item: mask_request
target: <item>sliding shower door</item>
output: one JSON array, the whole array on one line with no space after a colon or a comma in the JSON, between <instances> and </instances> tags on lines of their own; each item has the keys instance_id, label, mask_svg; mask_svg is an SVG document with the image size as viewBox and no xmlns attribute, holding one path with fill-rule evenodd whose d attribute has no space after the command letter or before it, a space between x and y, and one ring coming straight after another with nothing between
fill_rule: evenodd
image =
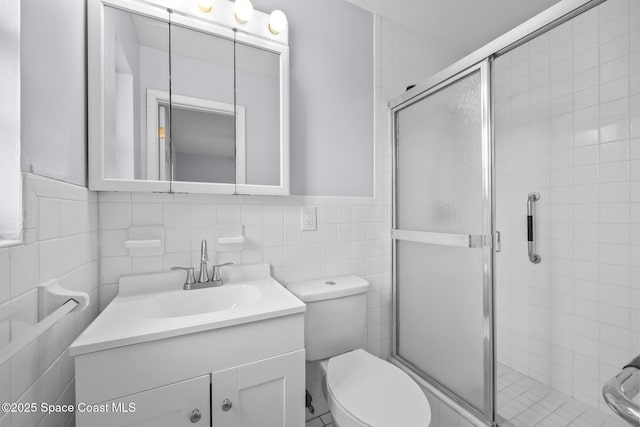
<instances>
[{"instance_id":1,"label":"sliding shower door","mask_svg":"<svg viewBox=\"0 0 640 427\"><path fill-rule=\"evenodd\" d=\"M493 420L493 363L492 288L491 152L489 123L488 64L484 62L408 100L392 109L394 133L394 207L393 230L395 330L393 348L393 359L420 376L437 389L488 422Z\"/></svg>"}]
</instances>

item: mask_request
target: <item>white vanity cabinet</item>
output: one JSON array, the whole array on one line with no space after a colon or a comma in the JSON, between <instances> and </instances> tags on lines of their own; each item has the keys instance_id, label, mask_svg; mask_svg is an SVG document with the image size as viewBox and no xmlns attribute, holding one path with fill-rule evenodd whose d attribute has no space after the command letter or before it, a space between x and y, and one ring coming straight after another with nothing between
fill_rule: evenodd
<instances>
[{"instance_id":1,"label":"white vanity cabinet","mask_svg":"<svg viewBox=\"0 0 640 427\"><path fill-rule=\"evenodd\" d=\"M209 399L210 379L209 374L200 377L153 389L88 407L84 410L80 409L76 414L76 422L77 426L88 425L96 427L125 427L129 426L144 427L169 427L210 426L210 403Z\"/></svg>"},{"instance_id":2,"label":"white vanity cabinet","mask_svg":"<svg viewBox=\"0 0 640 427\"><path fill-rule=\"evenodd\" d=\"M212 375L212 415L215 427L274 426L293 426L300 425L299 414L299 407L289 405L288 402L299 402L297 394L300 390L297 384L304 381L304 372L300 372L299 366L304 364L304 350L217 372Z\"/></svg>"},{"instance_id":3,"label":"white vanity cabinet","mask_svg":"<svg viewBox=\"0 0 640 427\"><path fill-rule=\"evenodd\" d=\"M76 413L76 426L107 427L189 427L206 426L225 427L300 426L303 403L301 399L304 393L304 371L305 355L303 350L227 369L206 375L84 407L85 409ZM78 398L78 405L83 401Z\"/></svg>"},{"instance_id":4,"label":"white vanity cabinet","mask_svg":"<svg viewBox=\"0 0 640 427\"><path fill-rule=\"evenodd\" d=\"M77 427L116 426L133 426L298 427L304 425L305 393L304 304L271 277L269 264L231 266L221 273L225 282L224 286L185 291L181 289L182 273L168 272L120 277L118 295L70 346L69 354L75 358L76 422Z\"/></svg>"}]
</instances>

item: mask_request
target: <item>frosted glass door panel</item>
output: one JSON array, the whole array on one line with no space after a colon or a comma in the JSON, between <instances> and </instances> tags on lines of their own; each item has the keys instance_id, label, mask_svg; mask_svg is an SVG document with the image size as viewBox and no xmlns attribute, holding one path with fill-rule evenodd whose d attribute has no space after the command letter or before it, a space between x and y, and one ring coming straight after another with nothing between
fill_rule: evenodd
<instances>
[{"instance_id":1,"label":"frosted glass door panel","mask_svg":"<svg viewBox=\"0 0 640 427\"><path fill-rule=\"evenodd\" d=\"M484 404L483 353L483 301L482 250L453 247L437 246L414 242L398 241L396 246L397 260L396 288L398 305L398 322L400 326L397 338L398 354L413 365L481 411Z\"/></svg>"},{"instance_id":2,"label":"frosted glass door panel","mask_svg":"<svg viewBox=\"0 0 640 427\"><path fill-rule=\"evenodd\" d=\"M490 156L486 67L486 62L456 80L447 83L395 112L395 164L394 279L396 318L394 355L426 380L487 421L493 421L491 303L491 219Z\"/></svg>"},{"instance_id":3,"label":"frosted glass door panel","mask_svg":"<svg viewBox=\"0 0 640 427\"><path fill-rule=\"evenodd\" d=\"M396 116L398 133L397 142L397 170L396 174L397 228L406 230L435 231L442 233L481 233L482 229L482 177L482 104L480 71L476 71L433 94L399 111Z\"/></svg>"}]
</instances>

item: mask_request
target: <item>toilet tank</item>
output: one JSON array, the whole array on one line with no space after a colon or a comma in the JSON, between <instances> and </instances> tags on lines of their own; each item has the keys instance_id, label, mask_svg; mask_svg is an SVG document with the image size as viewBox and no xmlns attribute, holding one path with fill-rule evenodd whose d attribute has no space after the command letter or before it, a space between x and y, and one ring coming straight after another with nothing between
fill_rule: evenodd
<instances>
[{"instance_id":1,"label":"toilet tank","mask_svg":"<svg viewBox=\"0 0 640 427\"><path fill-rule=\"evenodd\" d=\"M367 291L370 284L364 279L357 276L345 276L331 279L316 280L294 283L287 286L290 291L306 304L305 323L305 342L306 360L313 361L328 358L352 350L363 347L365 343L367 308Z\"/></svg>"}]
</instances>

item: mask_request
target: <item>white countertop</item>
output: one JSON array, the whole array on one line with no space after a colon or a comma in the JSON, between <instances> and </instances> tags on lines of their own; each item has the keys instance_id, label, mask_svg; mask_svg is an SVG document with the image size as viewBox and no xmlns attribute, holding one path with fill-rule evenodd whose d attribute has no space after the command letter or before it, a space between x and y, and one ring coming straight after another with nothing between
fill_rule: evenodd
<instances>
[{"instance_id":1,"label":"white countertop","mask_svg":"<svg viewBox=\"0 0 640 427\"><path fill-rule=\"evenodd\" d=\"M185 272L171 272L131 276L123 276L120 280L120 287L118 295L70 346L69 354L73 356L182 335L228 327L298 313L303 313L307 307L282 285L270 276L270 267L267 263L254 265L225 267L221 269L221 275L224 282L224 286L186 291L182 289ZM250 298L248 303L239 304L229 309L185 315L173 315L165 316L158 306L158 302L184 304L185 299L193 297L194 307L210 298L214 301L217 296L222 296L221 291L228 293L238 290L230 287L251 288L254 292L259 291L259 298ZM179 308L182 312L189 309L187 305Z\"/></svg>"}]
</instances>

